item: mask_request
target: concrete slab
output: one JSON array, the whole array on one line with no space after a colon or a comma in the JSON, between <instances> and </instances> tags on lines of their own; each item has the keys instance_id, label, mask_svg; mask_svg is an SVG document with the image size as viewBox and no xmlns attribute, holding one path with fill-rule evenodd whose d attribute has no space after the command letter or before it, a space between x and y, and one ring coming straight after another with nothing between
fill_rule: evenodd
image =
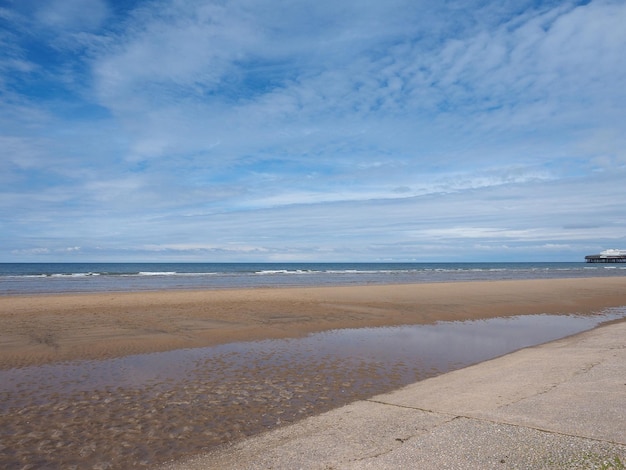
<instances>
[{"instance_id":1,"label":"concrete slab","mask_svg":"<svg viewBox=\"0 0 626 470\"><path fill-rule=\"evenodd\" d=\"M239 442L220 451L181 464L168 467L173 469L238 468L331 468L336 462L348 462L358 459L376 458L401 446L410 438L431 432L436 427L455 418L448 416L363 401L359 401L312 418Z\"/></svg>"},{"instance_id":2,"label":"concrete slab","mask_svg":"<svg viewBox=\"0 0 626 470\"><path fill-rule=\"evenodd\" d=\"M488 422L466 418L459 418L452 421L447 422L427 433L408 440L403 445L386 454L370 458L363 458L349 462L341 462L325 468L346 469L456 469L460 470L475 469L576 469L609 468L608 463L611 459L617 458L624 462L624 446L582 438L551 433L524 427ZM300 468L313 468L304 463Z\"/></svg>"}]
</instances>

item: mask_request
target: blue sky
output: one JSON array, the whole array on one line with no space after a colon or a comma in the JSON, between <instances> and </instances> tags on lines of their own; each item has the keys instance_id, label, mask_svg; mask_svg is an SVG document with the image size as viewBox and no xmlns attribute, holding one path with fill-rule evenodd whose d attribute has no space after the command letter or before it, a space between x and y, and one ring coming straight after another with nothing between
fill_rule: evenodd
<instances>
[{"instance_id":1,"label":"blue sky","mask_svg":"<svg viewBox=\"0 0 626 470\"><path fill-rule=\"evenodd\" d=\"M576 261L607 248L626 247L626 2L609 0L573 1L289 0L157 0L6 0L0 4L0 261Z\"/></svg>"}]
</instances>

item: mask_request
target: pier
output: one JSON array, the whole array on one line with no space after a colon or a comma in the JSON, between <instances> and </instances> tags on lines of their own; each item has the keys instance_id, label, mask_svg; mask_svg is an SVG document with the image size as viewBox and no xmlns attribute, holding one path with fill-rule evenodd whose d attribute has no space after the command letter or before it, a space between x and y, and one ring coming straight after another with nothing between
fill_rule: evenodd
<instances>
[{"instance_id":1,"label":"pier","mask_svg":"<svg viewBox=\"0 0 626 470\"><path fill-rule=\"evenodd\" d=\"M626 250L609 249L604 251L599 254L585 256L585 261L588 263L626 263Z\"/></svg>"}]
</instances>

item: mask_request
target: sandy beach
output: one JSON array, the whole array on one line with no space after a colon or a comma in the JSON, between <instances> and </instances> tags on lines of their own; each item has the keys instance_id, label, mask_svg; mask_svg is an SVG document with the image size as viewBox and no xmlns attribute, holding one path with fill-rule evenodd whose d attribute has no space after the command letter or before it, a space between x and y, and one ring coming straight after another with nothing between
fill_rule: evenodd
<instances>
[{"instance_id":1,"label":"sandy beach","mask_svg":"<svg viewBox=\"0 0 626 470\"><path fill-rule=\"evenodd\" d=\"M299 341L236 343L240 341L303 338L312 333L342 329L405 325L429 325L436 328L437 322L515 317L537 314L594 315L612 307L626 307L626 277L509 281L373 286L53 295L0 297L0 374L3 386L0 396L0 467L13 468L115 468L150 468L159 463L180 459L293 422L463 366L456 364L424 367L421 356L400 356L381 361L386 350L365 340L363 348L342 357L318 347L320 339L301 347ZM211 351L195 349L216 345Z\"/></svg>"},{"instance_id":2,"label":"sandy beach","mask_svg":"<svg viewBox=\"0 0 626 470\"><path fill-rule=\"evenodd\" d=\"M0 369L78 359L102 359L142 353L208 346L236 341L293 337L331 329L432 323L437 321L460 320L543 313L565 314L593 312L609 307L626 305L626 277L604 278L476 282L403 285L196 291L184 291L18 296L0 296Z\"/></svg>"}]
</instances>

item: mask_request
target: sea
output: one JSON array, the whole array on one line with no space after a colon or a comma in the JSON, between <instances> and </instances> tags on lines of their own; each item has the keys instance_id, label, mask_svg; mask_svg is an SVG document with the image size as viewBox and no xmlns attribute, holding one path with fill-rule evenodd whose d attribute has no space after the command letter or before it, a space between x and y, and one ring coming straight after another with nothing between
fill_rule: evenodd
<instances>
[{"instance_id":1,"label":"sea","mask_svg":"<svg viewBox=\"0 0 626 470\"><path fill-rule=\"evenodd\" d=\"M589 264L582 262L535 262L429 263L179 263L0 263L0 295L50 294L55 293L146 291L281 287L343 286L360 285L509 280L597 277L626 276L626 264Z\"/></svg>"}]
</instances>

